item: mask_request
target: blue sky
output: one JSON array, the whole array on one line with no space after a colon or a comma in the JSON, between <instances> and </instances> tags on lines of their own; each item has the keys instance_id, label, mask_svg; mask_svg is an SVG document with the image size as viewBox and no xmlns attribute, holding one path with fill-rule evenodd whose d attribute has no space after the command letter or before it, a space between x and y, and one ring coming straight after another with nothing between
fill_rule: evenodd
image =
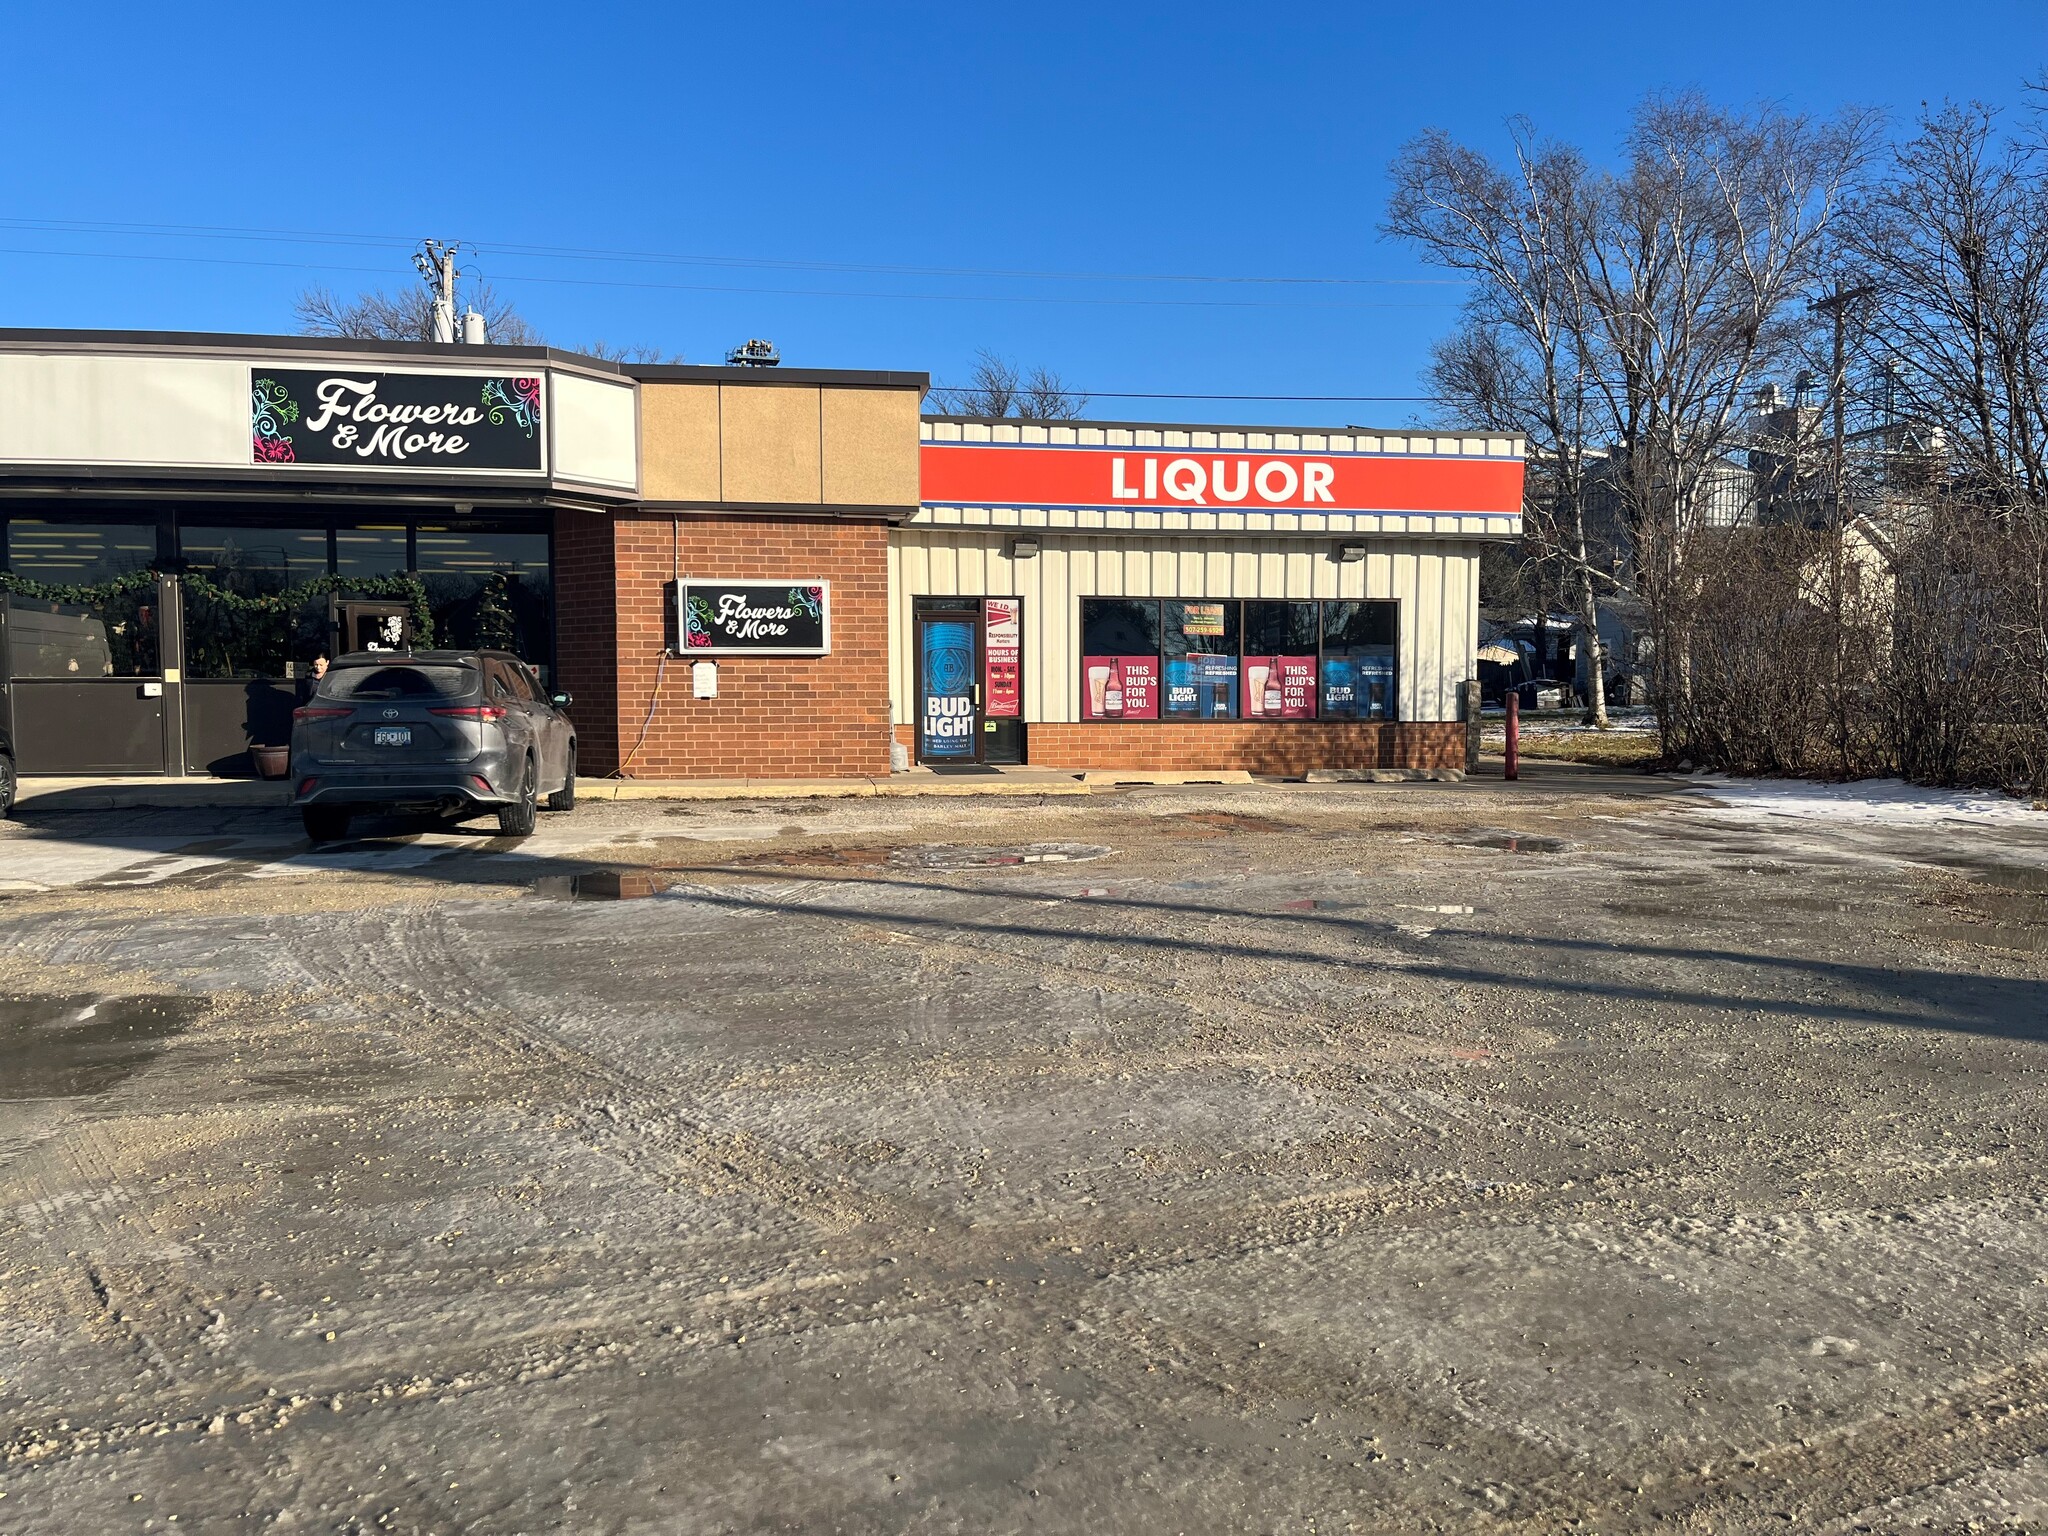
<instances>
[{"instance_id":1,"label":"blue sky","mask_svg":"<svg viewBox=\"0 0 2048 1536\"><path fill-rule=\"evenodd\" d=\"M1713 12L1635 3L1567 6L931 5L11 6L0 26L9 84L0 104L0 325L289 331L293 294L312 281L342 289L413 282L407 248L427 234L472 244L476 263L556 345L641 341L703 363L750 335L774 339L791 365L921 369L952 382L984 346L1102 392L1415 395L1430 340L1454 322L1458 292L1376 233L1389 157L1425 125L1495 146L1510 113L1606 154L1644 92L1694 86L1728 102L1771 100L1822 113L1849 102L1888 107L1900 121L1941 96L2011 102L2048 59L2048 11L2039 0L1999 3L1723 4ZM1418 403L1101 400L1095 417L1389 423L1414 419ZM346 237L322 241L175 232L169 226ZM1181 282L1170 277L1347 279L1336 283ZM516 247L647 254L660 260L536 254ZM156 226L146 234L68 227L106 223Z\"/></svg>"}]
</instances>

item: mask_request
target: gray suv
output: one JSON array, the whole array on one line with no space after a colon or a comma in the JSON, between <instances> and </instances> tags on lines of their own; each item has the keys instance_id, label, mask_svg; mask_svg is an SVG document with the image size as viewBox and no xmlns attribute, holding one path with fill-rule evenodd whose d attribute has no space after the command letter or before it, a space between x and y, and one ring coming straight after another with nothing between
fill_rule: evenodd
<instances>
[{"instance_id":1,"label":"gray suv","mask_svg":"<svg viewBox=\"0 0 2048 1536\"><path fill-rule=\"evenodd\" d=\"M501 834L518 837L533 833L540 804L561 812L574 807L577 745L566 693L548 697L526 665L510 654L487 651L356 652L339 657L293 717L291 748L292 803L300 808L308 836L319 842L345 837L353 814L373 812L432 812L459 818L495 810Z\"/></svg>"}]
</instances>

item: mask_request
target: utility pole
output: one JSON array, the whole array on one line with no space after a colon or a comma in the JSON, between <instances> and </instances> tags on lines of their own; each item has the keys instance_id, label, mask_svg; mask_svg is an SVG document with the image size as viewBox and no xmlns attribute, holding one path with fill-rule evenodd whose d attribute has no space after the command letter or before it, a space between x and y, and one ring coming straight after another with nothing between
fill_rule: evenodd
<instances>
[{"instance_id":1,"label":"utility pole","mask_svg":"<svg viewBox=\"0 0 2048 1536\"><path fill-rule=\"evenodd\" d=\"M1845 311L1850 304L1872 296L1876 288L1868 282L1845 290L1838 281L1834 293L1815 301L1813 307L1830 313L1833 324L1833 342L1831 387L1833 410L1833 510L1829 552L1831 565L1830 598L1834 631L1833 680L1833 714L1840 769L1843 778L1851 777L1851 726L1847 696L1846 617L1847 555L1845 531L1847 523L1845 377Z\"/></svg>"},{"instance_id":2,"label":"utility pole","mask_svg":"<svg viewBox=\"0 0 2048 1536\"><path fill-rule=\"evenodd\" d=\"M455 285L458 274L455 259L460 248L458 243L443 244L434 240L424 240L414 258L416 267L435 293L433 304L433 340L445 344L456 341Z\"/></svg>"},{"instance_id":3,"label":"utility pole","mask_svg":"<svg viewBox=\"0 0 2048 1536\"><path fill-rule=\"evenodd\" d=\"M1875 286L1868 283L1844 290L1838 283L1835 292L1814 302L1812 308L1830 313L1833 330L1831 385L1833 424L1833 527L1838 538L1847 522L1845 451L1845 311L1849 305L1875 294Z\"/></svg>"}]
</instances>

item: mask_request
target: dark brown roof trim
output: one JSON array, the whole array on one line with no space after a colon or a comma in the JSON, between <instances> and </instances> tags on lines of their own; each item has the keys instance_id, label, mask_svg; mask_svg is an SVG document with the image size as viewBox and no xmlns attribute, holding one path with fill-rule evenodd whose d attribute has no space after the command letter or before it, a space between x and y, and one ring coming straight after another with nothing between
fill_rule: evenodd
<instances>
[{"instance_id":1,"label":"dark brown roof trim","mask_svg":"<svg viewBox=\"0 0 2048 1536\"><path fill-rule=\"evenodd\" d=\"M622 363L619 370L626 376L648 383L736 383L754 385L831 385L853 387L929 390L930 374L922 372L673 364L645 364Z\"/></svg>"}]
</instances>

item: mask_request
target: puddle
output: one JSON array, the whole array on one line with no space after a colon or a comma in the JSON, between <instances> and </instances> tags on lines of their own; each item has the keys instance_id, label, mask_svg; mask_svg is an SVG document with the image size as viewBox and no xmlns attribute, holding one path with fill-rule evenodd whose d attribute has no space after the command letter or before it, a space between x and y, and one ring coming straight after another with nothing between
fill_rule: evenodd
<instances>
[{"instance_id":1,"label":"puddle","mask_svg":"<svg viewBox=\"0 0 2048 1536\"><path fill-rule=\"evenodd\" d=\"M1520 854L1555 854L1567 851L1571 845L1562 839L1503 831L1487 830L1453 838L1453 842L1458 845L1485 848Z\"/></svg>"},{"instance_id":2,"label":"puddle","mask_svg":"<svg viewBox=\"0 0 2048 1536\"><path fill-rule=\"evenodd\" d=\"M546 899L580 901L615 901L641 899L659 895L682 882L681 875L644 867L596 869L574 874L544 877L532 883L533 893Z\"/></svg>"},{"instance_id":3,"label":"puddle","mask_svg":"<svg viewBox=\"0 0 2048 1536\"><path fill-rule=\"evenodd\" d=\"M1098 860L1117 851L1109 846L1052 842L999 847L971 845L926 845L789 850L740 856L730 861L734 865L752 867L851 866L872 868L957 869L1014 867Z\"/></svg>"},{"instance_id":4,"label":"puddle","mask_svg":"<svg viewBox=\"0 0 2048 1536\"><path fill-rule=\"evenodd\" d=\"M1176 814L1165 816L1163 830L1170 835L1197 837L1215 837L1235 832L1262 833L1279 833L1299 830L1293 825L1257 815L1224 811L1207 811Z\"/></svg>"},{"instance_id":5,"label":"puddle","mask_svg":"<svg viewBox=\"0 0 2048 1536\"><path fill-rule=\"evenodd\" d=\"M0 1101L89 1096L105 1092L146 1066L161 1050L163 1040L184 1030L206 1008L203 999L172 995L110 998L81 995L65 997L0 997Z\"/></svg>"}]
</instances>

